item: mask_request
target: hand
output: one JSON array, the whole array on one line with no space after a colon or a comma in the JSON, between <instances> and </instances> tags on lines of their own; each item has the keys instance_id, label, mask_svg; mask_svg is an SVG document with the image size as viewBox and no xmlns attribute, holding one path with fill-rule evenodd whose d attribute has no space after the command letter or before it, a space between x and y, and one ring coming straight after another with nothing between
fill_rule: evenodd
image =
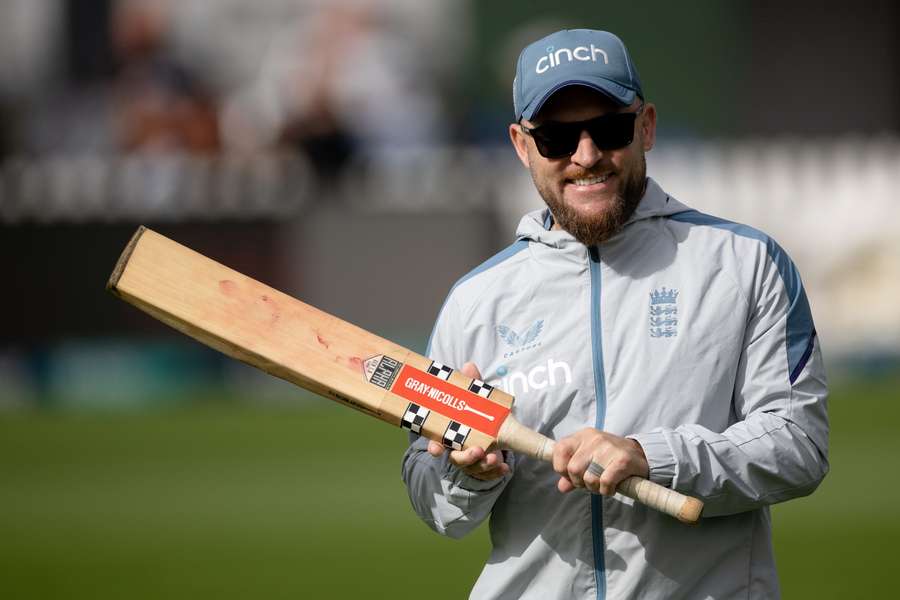
<instances>
[{"instance_id":1,"label":"hand","mask_svg":"<svg viewBox=\"0 0 900 600\"><path fill-rule=\"evenodd\" d=\"M499 478L509 473L510 467L504 461L502 453L498 450L488 453L480 447L473 447L463 451L450 450L449 455L450 462L461 469L467 474L479 480L491 480ZM481 379L481 374L474 363L468 362L460 370L466 377ZM436 441L429 440L427 450L433 457L440 457L447 449Z\"/></svg>"},{"instance_id":2,"label":"hand","mask_svg":"<svg viewBox=\"0 0 900 600\"><path fill-rule=\"evenodd\" d=\"M649 478L649 466L642 448L635 440L618 436L591 428L586 428L562 439L557 442L553 454L553 468L561 477L557 485L560 492L567 493L578 487L582 487L592 492L608 496L614 495L617 485L627 477L634 476ZM588 470L592 462L602 467L602 474L595 473L594 469Z\"/></svg>"}]
</instances>

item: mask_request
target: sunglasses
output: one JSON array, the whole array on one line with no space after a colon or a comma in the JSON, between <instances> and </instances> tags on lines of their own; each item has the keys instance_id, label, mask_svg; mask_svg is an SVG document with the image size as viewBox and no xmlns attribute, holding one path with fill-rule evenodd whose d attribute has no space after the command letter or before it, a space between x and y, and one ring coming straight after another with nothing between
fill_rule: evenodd
<instances>
[{"instance_id":1,"label":"sunglasses","mask_svg":"<svg viewBox=\"0 0 900 600\"><path fill-rule=\"evenodd\" d=\"M576 151L583 131L587 131L597 148L607 151L621 149L633 142L635 121L644 108L643 102L635 112L612 113L584 121L572 122L548 122L537 127L531 128L520 125L525 133L533 138L538 151L543 157L553 159L564 158L573 155Z\"/></svg>"}]
</instances>

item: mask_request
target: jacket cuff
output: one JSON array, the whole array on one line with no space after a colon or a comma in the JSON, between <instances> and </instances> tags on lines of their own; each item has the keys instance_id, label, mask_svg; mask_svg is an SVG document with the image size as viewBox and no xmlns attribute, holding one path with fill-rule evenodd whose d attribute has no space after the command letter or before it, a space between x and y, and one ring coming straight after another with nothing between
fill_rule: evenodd
<instances>
[{"instance_id":1,"label":"jacket cuff","mask_svg":"<svg viewBox=\"0 0 900 600\"><path fill-rule=\"evenodd\" d=\"M628 435L627 438L633 439L641 445L649 466L649 480L671 489L677 470L677 465L674 454L669 445L662 430L657 429L651 432Z\"/></svg>"},{"instance_id":2,"label":"jacket cuff","mask_svg":"<svg viewBox=\"0 0 900 600\"><path fill-rule=\"evenodd\" d=\"M511 477L514 465L514 456L512 452L503 451L504 460L510 467L510 473L502 477L490 480L484 480L478 479L467 474L447 460L443 478L452 484L466 491L477 492L492 490L503 483Z\"/></svg>"}]
</instances>

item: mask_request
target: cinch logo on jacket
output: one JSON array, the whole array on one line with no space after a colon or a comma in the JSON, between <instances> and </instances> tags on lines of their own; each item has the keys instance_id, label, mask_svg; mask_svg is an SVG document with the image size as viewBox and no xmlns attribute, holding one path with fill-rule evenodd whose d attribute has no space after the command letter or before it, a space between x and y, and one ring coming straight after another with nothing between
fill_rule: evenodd
<instances>
[{"instance_id":1,"label":"cinch logo on jacket","mask_svg":"<svg viewBox=\"0 0 900 600\"><path fill-rule=\"evenodd\" d=\"M565 56L568 62L575 60L587 62L596 62L598 55L602 57L604 64L608 64L608 56L605 51L591 44L590 47L584 46L579 46L573 49L565 48L555 49L554 46L547 46L548 55L542 57L537 61L535 71L538 74L542 74L552 68L561 65L561 57Z\"/></svg>"},{"instance_id":2,"label":"cinch logo on jacket","mask_svg":"<svg viewBox=\"0 0 900 600\"><path fill-rule=\"evenodd\" d=\"M543 388L569 384L572 382L572 373L570 365L564 361L557 361L551 358L547 362L536 366L527 371L510 371L506 366L502 366L497 369L496 374L500 379L495 379L489 382L492 386L500 388L514 396Z\"/></svg>"}]
</instances>

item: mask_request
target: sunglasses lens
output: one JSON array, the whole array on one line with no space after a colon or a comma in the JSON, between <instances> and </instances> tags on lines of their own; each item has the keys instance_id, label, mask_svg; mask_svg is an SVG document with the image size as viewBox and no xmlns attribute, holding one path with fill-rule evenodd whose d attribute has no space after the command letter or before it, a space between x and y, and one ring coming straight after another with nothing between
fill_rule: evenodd
<instances>
[{"instance_id":1,"label":"sunglasses lens","mask_svg":"<svg viewBox=\"0 0 900 600\"><path fill-rule=\"evenodd\" d=\"M628 145L633 141L634 125L636 118L636 113L622 113L606 116L594 121L586 128L597 147L602 150L614 150L622 148Z\"/></svg>"},{"instance_id":2,"label":"sunglasses lens","mask_svg":"<svg viewBox=\"0 0 900 600\"><path fill-rule=\"evenodd\" d=\"M547 124L531 131L538 150L541 155L547 158L563 158L571 155L576 151L581 131L568 126L568 124Z\"/></svg>"},{"instance_id":3,"label":"sunglasses lens","mask_svg":"<svg viewBox=\"0 0 900 600\"><path fill-rule=\"evenodd\" d=\"M599 117L588 121L572 123L548 123L530 131L540 154L546 158L562 158L570 156L577 150L582 131L587 131L598 148L602 150L614 150L622 148L630 144L633 140L635 119L637 115L633 113L617 113Z\"/></svg>"}]
</instances>

